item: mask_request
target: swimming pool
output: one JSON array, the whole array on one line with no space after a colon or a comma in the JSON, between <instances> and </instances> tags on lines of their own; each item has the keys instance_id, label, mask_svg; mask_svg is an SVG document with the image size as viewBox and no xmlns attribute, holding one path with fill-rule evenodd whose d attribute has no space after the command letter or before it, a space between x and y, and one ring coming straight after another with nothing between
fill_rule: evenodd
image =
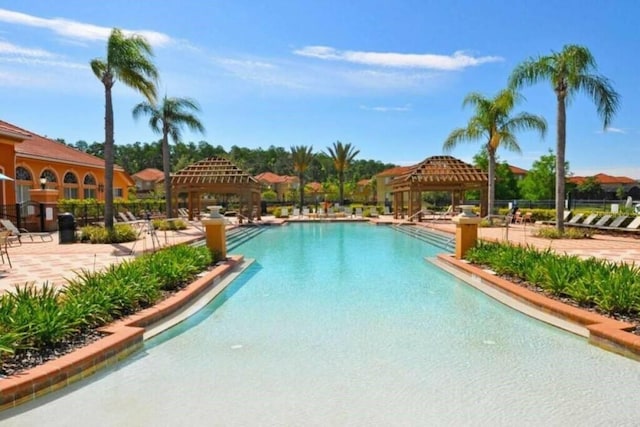
<instances>
[{"instance_id":1,"label":"swimming pool","mask_svg":"<svg viewBox=\"0 0 640 427\"><path fill-rule=\"evenodd\" d=\"M640 414L640 364L587 344L586 340L531 319L499 304L423 260L439 253L438 249L386 227L363 224L334 224L312 223L273 227L236 250L256 260L216 301L187 321L146 343L144 350L114 368L47 397L43 401L0 414L4 425L301 425L423 425L427 424L520 425L637 425Z\"/></svg>"}]
</instances>

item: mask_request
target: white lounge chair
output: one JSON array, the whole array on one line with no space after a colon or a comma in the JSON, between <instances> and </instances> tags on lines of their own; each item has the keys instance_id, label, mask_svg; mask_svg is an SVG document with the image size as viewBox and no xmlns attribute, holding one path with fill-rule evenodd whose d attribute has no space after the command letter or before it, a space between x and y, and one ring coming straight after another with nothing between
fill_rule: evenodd
<instances>
[{"instance_id":1,"label":"white lounge chair","mask_svg":"<svg viewBox=\"0 0 640 427\"><path fill-rule=\"evenodd\" d=\"M29 237L32 242L34 242L34 237L40 237L42 242L53 241L52 233L44 232L30 232L23 228L19 228L14 225L11 220L5 219L0 219L0 223L6 230L10 231L12 236L16 237L18 242L22 245L22 237ZM9 239L9 244L11 241Z\"/></svg>"}]
</instances>

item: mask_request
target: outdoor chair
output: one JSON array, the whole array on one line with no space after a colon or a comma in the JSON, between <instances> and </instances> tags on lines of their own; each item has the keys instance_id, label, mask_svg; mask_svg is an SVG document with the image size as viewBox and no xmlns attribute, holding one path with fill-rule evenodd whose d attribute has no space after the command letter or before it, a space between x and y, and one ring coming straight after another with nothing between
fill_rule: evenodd
<instances>
[{"instance_id":1,"label":"outdoor chair","mask_svg":"<svg viewBox=\"0 0 640 427\"><path fill-rule=\"evenodd\" d=\"M575 215L570 219L570 220L566 222L567 225L571 225L578 224L584 215L585 214L579 213Z\"/></svg>"},{"instance_id":2,"label":"outdoor chair","mask_svg":"<svg viewBox=\"0 0 640 427\"><path fill-rule=\"evenodd\" d=\"M598 214L591 214L585 218L581 223L576 223L568 222L565 224L571 226L584 227L588 227L592 226L595 220L598 216Z\"/></svg>"},{"instance_id":3,"label":"outdoor chair","mask_svg":"<svg viewBox=\"0 0 640 427\"><path fill-rule=\"evenodd\" d=\"M0 231L0 257L2 260L3 265L5 263L4 259L4 255L6 254L7 260L10 267L11 268L13 267L12 266L8 251L8 243L11 232L9 231Z\"/></svg>"},{"instance_id":4,"label":"outdoor chair","mask_svg":"<svg viewBox=\"0 0 640 427\"><path fill-rule=\"evenodd\" d=\"M628 216L623 215L617 217L613 220L609 226L596 227L598 228L596 229L605 230L621 230L620 226L628 219Z\"/></svg>"},{"instance_id":5,"label":"outdoor chair","mask_svg":"<svg viewBox=\"0 0 640 427\"><path fill-rule=\"evenodd\" d=\"M369 214L370 212L370 217L377 217L379 216L378 211L376 206L371 206L370 209Z\"/></svg>"},{"instance_id":6,"label":"outdoor chair","mask_svg":"<svg viewBox=\"0 0 640 427\"><path fill-rule=\"evenodd\" d=\"M572 224L572 226L577 227L593 228L597 228L605 226L607 222L611 219L612 215L605 215L597 221L594 224L594 219L590 218L593 216L597 217L597 214L592 214L583 221L583 223L577 224Z\"/></svg>"},{"instance_id":7,"label":"outdoor chair","mask_svg":"<svg viewBox=\"0 0 640 427\"><path fill-rule=\"evenodd\" d=\"M355 210L355 216L358 217L362 217L363 213L362 208L360 207L356 207Z\"/></svg>"},{"instance_id":8,"label":"outdoor chair","mask_svg":"<svg viewBox=\"0 0 640 427\"><path fill-rule=\"evenodd\" d=\"M300 209L298 208L293 208L292 216L295 217L299 217L300 215Z\"/></svg>"},{"instance_id":9,"label":"outdoor chair","mask_svg":"<svg viewBox=\"0 0 640 427\"><path fill-rule=\"evenodd\" d=\"M23 228L19 228L15 226L11 220L5 219L0 219L0 224L7 230L11 232L11 235L16 237L19 244L23 244L22 239L24 237L29 237L32 242L34 242L34 237L40 237L42 242L53 241L52 233L44 232L30 232ZM8 242L11 242L10 238Z\"/></svg>"}]
</instances>

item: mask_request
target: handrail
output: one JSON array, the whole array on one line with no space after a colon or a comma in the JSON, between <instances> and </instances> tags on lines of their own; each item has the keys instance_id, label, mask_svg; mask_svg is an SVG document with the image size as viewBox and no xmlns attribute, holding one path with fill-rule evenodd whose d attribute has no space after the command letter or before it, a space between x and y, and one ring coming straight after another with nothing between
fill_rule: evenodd
<instances>
[{"instance_id":1,"label":"handrail","mask_svg":"<svg viewBox=\"0 0 640 427\"><path fill-rule=\"evenodd\" d=\"M431 213L432 215L433 211L429 210L421 210L419 211L407 218L408 221L410 221L414 218L419 215L427 214Z\"/></svg>"}]
</instances>

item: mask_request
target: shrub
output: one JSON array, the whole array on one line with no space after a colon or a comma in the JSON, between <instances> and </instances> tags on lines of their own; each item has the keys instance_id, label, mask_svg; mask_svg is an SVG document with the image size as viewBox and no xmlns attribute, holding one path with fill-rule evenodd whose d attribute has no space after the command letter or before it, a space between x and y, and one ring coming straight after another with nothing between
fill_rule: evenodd
<instances>
[{"instance_id":1,"label":"shrub","mask_svg":"<svg viewBox=\"0 0 640 427\"><path fill-rule=\"evenodd\" d=\"M121 243L134 241L137 239L138 233L130 224L115 224L114 227L113 232L110 233L106 228L98 226L86 226L81 228L81 241L88 241L95 244L116 243Z\"/></svg>"},{"instance_id":2,"label":"shrub","mask_svg":"<svg viewBox=\"0 0 640 427\"><path fill-rule=\"evenodd\" d=\"M566 227L563 234L559 233L555 227L542 227L534 231L533 236L538 237L552 239L580 239L591 238L593 234L593 230L571 227Z\"/></svg>"},{"instance_id":3,"label":"shrub","mask_svg":"<svg viewBox=\"0 0 640 427\"><path fill-rule=\"evenodd\" d=\"M187 225L185 221L181 219L178 219L169 221L165 219L153 219L152 224L154 228L161 231L170 230L183 230L187 229Z\"/></svg>"}]
</instances>

